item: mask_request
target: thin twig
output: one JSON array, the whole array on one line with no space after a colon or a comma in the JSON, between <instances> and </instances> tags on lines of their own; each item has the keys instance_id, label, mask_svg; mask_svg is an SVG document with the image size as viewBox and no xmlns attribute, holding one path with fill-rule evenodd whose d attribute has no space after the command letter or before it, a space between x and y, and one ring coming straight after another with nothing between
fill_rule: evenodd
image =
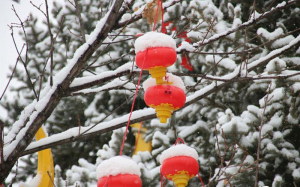
<instances>
[{"instance_id":1,"label":"thin twig","mask_svg":"<svg viewBox=\"0 0 300 187\"><path fill-rule=\"evenodd\" d=\"M3 148L4 144L4 124L0 119L0 163L1 165L3 161L4 162ZM1 186L1 181L0 184Z\"/></svg>"},{"instance_id":2,"label":"thin twig","mask_svg":"<svg viewBox=\"0 0 300 187\"><path fill-rule=\"evenodd\" d=\"M47 172L48 176L49 176L50 180L54 187L56 187L53 180L52 179L50 174L48 170Z\"/></svg>"},{"instance_id":3,"label":"thin twig","mask_svg":"<svg viewBox=\"0 0 300 187\"><path fill-rule=\"evenodd\" d=\"M261 116L261 123L259 127L258 145L257 150L257 163L255 167L256 168L255 181L255 187L258 187L258 181L259 167L260 153L261 143L261 139L262 129L264 122L264 117L267 105L270 100L269 99L269 95L271 91L271 89L272 81L269 85L268 91L266 97L264 99L264 107L263 112Z\"/></svg>"},{"instance_id":4,"label":"thin twig","mask_svg":"<svg viewBox=\"0 0 300 187\"><path fill-rule=\"evenodd\" d=\"M26 50L25 53L25 62L21 56L21 54L18 49L16 42L13 35L13 31L11 34L12 38L13 38L13 42L20 59L23 64L28 80L29 83L34 93L36 99L38 99L38 97L33 84L31 80L29 72L27 68L28 56L28 50L27 35L25 29L24 24L19 16L16 11L13 5L12 4L12 9L20 22L20 25L23 31L23 32L25 39Z\"/></svg>"},{"instance_id":5,"label":"thin twig","mask_svg":"<svg viewBox=\"0 0 300 187\"><path fill-rule=\"evenodd\" d=\"M18 54L18 57L17 57L15 65L10 76L8 83L7 83L5 88L0 98L0 101L2 99L11 81L16 69L20 56L20 55L22 52L25 46L25 45L24 43L21 49L20 54Z\"/></svg>"},{"instance_id":6,"label":"thin twig","mask_svg":"<svg viewBox=\"0 0 300 187\"><path fill-rule=\"evenodd\" d=\"M50 52L50 86L54 85L53 84L53 48L54 42L53 35L51 30L51 26L49 18L48 8L48 4L47 0L45 0L46 11L46 15L48 30L50 37L50 43L51 47ZM40 80L42 83L42 77L43 77L42 75Z\"/></svg>"},{"instance_id":7,"label":"thin twig","mask_svg":"<svg viewBox=\"0 0 300 187\"><path fill-rule=\"evenodd\" d=\"M125 101L114 110L107 115L97 123L95 124L91 127L76 137L76 138L85 134L93 128L102 122L111 115L115 112L119 110L122 106L128 103L131 98L133 98L134 94L130 96L129 99L128 99Z\"/></svg>"},{"instance_id":8,"label":"thin twig","mask_svg":"<svg viewBox=\"0 0 300 187\"><path fill-rule=\"evenodd\" d=\"M81 33L82 42L85 43L86 41L85 34L84 30L83 23L81 15L81 8L78 3L78 0L74 0L75 4L76 14L79 20L80 31Z\"/></svg>"}]
</instances>

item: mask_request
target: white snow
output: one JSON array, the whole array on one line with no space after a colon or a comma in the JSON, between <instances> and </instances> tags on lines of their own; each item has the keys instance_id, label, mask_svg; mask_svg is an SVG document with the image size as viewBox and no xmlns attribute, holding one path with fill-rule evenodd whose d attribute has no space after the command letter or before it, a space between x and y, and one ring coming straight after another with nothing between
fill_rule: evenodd
<instances>
[{"instance_id":1,"label":"white snow","mask_svg":"<svg viewBox=\"0 0 300 187\"><path fill-rule=\"evenodd\" d=\"M79 78L77 78L71 83L70 87L76 87L81 85L90 83L96 81L101 80L99 79L109 78L110 76L114 76L121 73L125 71L132 70L133 64L130 62L123 65L112 71L106 71L100 74L92 76L88 76ZM139 69L135 68L134 71Z\"/></svg>"},{"instance_id":2,"label":"white snow","mask_svg":"<svg viewBox=\"0 0 300 187\"><path fill-rule=\"evenodd\" d=\"M183 41L179 47L178 47L176 51L178 52L183 51L188 51L189 52L194 51L197 49L191 45L193 44L191 44L185 41Z\"/></svg>"},{"instance_id":3,"label":"white snow","mask_svg":"<svg viewBox=\"0 0 300 187\"><path fill-rule=\"evenodd\" d=\"M154 32L149 32L143 35L136 39L134 46L135 48L135 53L137 53L143 51L144 51L148 48L159 47L167 47L172 48L176 50L176 43L174 39L170 36L165 34L153 31Z\"/></svg>"},{"instance_id":4,"label":"white snow","mask_svg":"<svg viewBox=\"0 0 300 187\"><path fill-rule=\"evenodd\" d=\"M115 176L119 174L129 174L141 176L140 168L138 167L137 163L130 159L124 156L116 156L104 161L97 166L97 177L98 179L105 176L111 176L109 175Z\"/></svg>"},{"instance_id":5,"label":"white snow","mask_svg":"<svg viewBox=\"0 0 300 187\"><path fill-rule=\"evenodd\" d=\"M132 18L131 14L127 13L126 13L122 16L121 21L122 22L124 22L130 20Z\"/></svg>"},{"instance_id":6,"label":"white snow","mask_svg":"<svg viewBox=\"0 0 300 187\"><path fill-rule=\"evenodd\" d=\"M27 184L23 182L22 182L18 185L21 187L38 187L40 182L41 182L42 176L42 174L38 174Z\"/></svg>"},{"instance_id":7,"label":"white snow","mask_svg":"<svg viewBox=\"0 0 300 187\"><path fill-rule=\"evenodd\" d=\"M229 58L223 58L217 55L207 55L206 57L206 61L210 63L217 63L218 65L231 70L234 70L237 66L235 62Z\"/></svg>"},{"instance_id":8,"label":"white snow","mask_svg":"<svg viewBox=\"0 0 300 187\"><path fill-rule=\"evenodd\" d=\"M153 136L152 141L152 146L155 147L162 145L160 144L167 145L168 145L170 141L170 139L164 134L159 131L156 131Z\"/></svg>"},{"instance_id":9,"label":"white snow","mask_svg":"<svg viewBox=\"0 0 300 187\"><path fill-rule=\"evenodd\" d=\"M280 187L283 181L282 177L280 175L276 175L273 181L272 186L273 187L279 186L280 184Z\"/></svg>"},{"instance_id":10,"label":"white snow","mask_svg":"<svg viewBox=\"0 0 300 187\"><path fill-rule=\"evenodd\" d=\"M300 178L300 168L296 169L295 169L292 174L293 178L297 179L298 181Z\"/></svg>"},{"instance_id":11,"label":"white snow","mask_svg":"<svg viewBox=\"0 0 300 187\"><path fill-rule=\"evenodd\" d=\"M178 156L186 156L194 158L196 160L198 160L198 154L196 150L195 149L188 146L184 144L178 144L174 146L173 146L162 152L161 156L160 157L160 163L162 164L165 159L166 161L166 159Z\"/></svg>"},{"instance_id":12,"label":"white snow","mask_svg":"<svg viewBox=\"0 0 300 187\"><path fill-rule=\"evenodd\" d=\"M169 81L167 82L173 83L171 85L175 86L183 90L184 91L186 90L185 87L184 83L180 77L176 76L171 73L166 73L166 76L162 79L165 81ZM148 78L145 82L144 80L143 87L145 91L149 88L149 87L158 85L156 83L156 82L155 78L149 77L151 78Z\"/></svg>"},{"instance_id":13,"label":"white snow","mask_svg":"<svg viewBox=\"0 0 300 187\"><path fill-rule=\"evenodd\" d=\"M259 28L257 31L257 35L261 35L263 37L268 40L271 40L280 36L284 34L283 30L282 28L278 28L273 31L274 32L269 32L265 29L263 28Z\"/></svg>"},{"instance_id":14,"label":"white snow","mask_svg":"<svg viewBox=\"0 0 300 187\"><path fill-rule=\"evenodd\" d=\"M253 164L255 160L254 159L251 155L247 155L247 156L244 161L244 163Z\"/></svg>"},{"instance_id":15,"label":"white snow","mask_svg":"<svg viewBox=\"0 0 300 187\"><path fill-rule=\"evenodd\" d=\"M196 130L200 129L204 129L208 131L209 131L209 129L206 122L205 122L201 120L200 120L195 123L197 124L192 125L187 127L187 126L184 127L182 131L179 131L181 132L177 135L180 137L185 138L189 136L195 132L196 132Z\"/></svg>"},{"instance_id":16,"label":"white snow","mask_svg":"<svg viewBox=\"0 0 300 187\"><path fill-rule=\"evenodd\" d=\"M15 148L23 139L26 134L27 130L31 127L31 125L36 118L45 107L57 89L58 85L63 82L71 70L76 64L78 60L87 49L91 43L97 39L97 36L106 22L109 14L112 10L112 7L108 12L98 23L95 30L92 33L88 41L78 48L74 54L72 59L68 60L67 64L61 71L56 74L53 80L53 85L51 88L49 82L47 85L41 92L40 96L40 100L38 102L34 101L28 107L31 109L24 109L24 112L20 116L19 120L18 120L13 124L13 128L8 134L3 141L7 142L12 141L4 147L4 159L6 160ZM26 126L24 128L23 125L25 122ZM28 122L26 123L27 118L29 118ZM18 134L14 133L20 131Z\"/></svg>"},{"instance_id":17,"label":"white snow","mask_svg":"<svg viewBox=\"0 0 300 187\"><path fill-rule=\"evenodd\" d=\"M266 69L264 69L268 72L271 72L280 71L284 68L286 67L286 62L283 60L277 57L278 58L276 58L272 60L266 65Z\"/></svg>"},{"instance_id":18,"label":"white snow","mask_svg":"<svg viewBox=\"0 0 300 187\"><path fill-rule=\"evenodd\" d=\"M58 142L62 140L66 140L66 139L78 136L80 131L81 134L87 130L90 129L89 131L84 134L86 134L95 132L99 132L107 128L117 126L121 124L125 124L123 125L125 126L128 120L129 114L128 114L118 118L116 118L110 121L100 123L90 130L91 126L83 127L81 127L79 132L79 127L77 127L71 128L66 131L47 137L35 142L32 142L25 150L29 150L40 146L50 144L48 143ZM133 120L141 117L147 115L153 115L155 114L155 110L151 108L146 108L146 109L134 111L132 114L131 120Z\"/></svg>"},{"instance_id":19,"label":"white snow","mask_svg":"<svg viewBox=\"0 0 300 187\"><path fill-rule=\"evenodd\" d=\"M235 133L246 133L249 129L249 128L245 122L244 123L242 118L237 116L233 116L230 121L231 122L228 122L222 125L221 128L223 129L224 133L228 134Z\"/></svg>"}]
</instances>

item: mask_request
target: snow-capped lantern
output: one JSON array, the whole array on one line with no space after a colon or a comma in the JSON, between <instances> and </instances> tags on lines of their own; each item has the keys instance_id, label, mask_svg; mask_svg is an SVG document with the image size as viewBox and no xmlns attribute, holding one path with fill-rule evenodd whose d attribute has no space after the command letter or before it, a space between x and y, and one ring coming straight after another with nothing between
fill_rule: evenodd
<instances>
[{"instance_id":1,"label":"snow-capped lantern","mask_svg":"<svg viewBox=\"0 0 300 187\"><path fill-rule=\"evenodd\" d=\"M160 85L157 85L155 79L151 78L147 79L143 84L143 85L145 92L144 99L147 105L150 107L155 109L157 116L160 120L161 123L166 123L168 118L170 118L171 114L176 110L182 108L186 101L185 88L183 81L178 77L170 73L167 73L165 78L164 76L163 81L164 84Z\"/></svg>"},{"instance_id":2,"label":"snow-capped lantern","mask_svg":"<svg viewBox=\"0 0 300 187\"><path fill-rule=\"evenodd\" d=\"M102 162L97 168L97 174L98 180L97 187L121 187L119 186L126 187L141 187L142 183L141 184L140 174L141 176L140 170L138 166L135 162L128 158L121 156L118 156L111 158Z\"/></svg>"},{"instance_id":3,"label":"snow-capped lantern","mask_svg":"<svg viewBox=\"0 0 300 187\"><path fill-rule=\"evenodd\" d=\"M134 44L135 48L136 58L135 56L136 65L140 68L144 70L148 70L152 77L156 79L157 84L163 84L163 78L166 74L167 68L175 63L177 56L175 49L176 49L176 43L172 37L162 33L154 32L148 32L137 39Z\"/></svg>"},{"instance_id":4,"label":"snow-capped lantern","mask_svg":"<svg viewBox=\"0 0 300 187\"><path fill-rule=\"evenodd\" d=\"M189 180L198 174L199 168L198 161L197 163L198 155L196 151L196 150L184 144L179 144L181 145L176 145L172 147L171 147L163 152L160 158L161 168L161 174L166 178L173 181L176 187L183 187L187 186Z\"/></svg>"}]
</instances>

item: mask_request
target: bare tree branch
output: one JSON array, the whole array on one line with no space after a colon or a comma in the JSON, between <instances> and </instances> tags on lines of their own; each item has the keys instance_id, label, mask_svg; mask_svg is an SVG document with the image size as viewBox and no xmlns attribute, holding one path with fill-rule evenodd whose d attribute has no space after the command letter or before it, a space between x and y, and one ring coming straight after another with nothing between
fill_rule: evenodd
<instances>
[{"instance_id":1,"label":"bare tree branch","mask_svg":"<svg viewBox=\"0 0 300 187\"><path fill-rule=\"evenodd\" d=\"M24 113L23 116L27 120L21 119L14 124L18 123L24 133L20 133L15 136L15 140L5 147L5 155L4 162L0 164L0 181L4 181L14 164L28 145L32 140L36 132L47 119L55 108L61 99L71 83L81 70L92 55L98 48L102 43L112 29L113 24L103 24L101 29L96 34L94 31L94 38L86 44L79 48L74 56L72 64L71 61L60 73L62 77L56 78L53 85L49 90L45 97L40 99L40 101L36 102L35 105L41 108L27 111L31 113L31 115L27 116ZM109 23L116 23L119 10L123 4L123 0L116 0L113 4L106 16L101 20ZM40 104L44 102L47 104Z\"/></svg>"}]
</instances>

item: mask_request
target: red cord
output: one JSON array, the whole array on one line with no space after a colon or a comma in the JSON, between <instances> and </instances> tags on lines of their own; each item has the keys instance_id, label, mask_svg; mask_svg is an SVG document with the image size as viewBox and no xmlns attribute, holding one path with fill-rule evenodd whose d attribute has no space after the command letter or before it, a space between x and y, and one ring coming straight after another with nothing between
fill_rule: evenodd
<instances>
[{"instance_id":1,"label":"red cord","mask_svg":"<svg viewBox=\"0 0 300 187\"><path fill-rule=\"evenodd\" d=\"M179 140L180 141L184 144L185 144L184 140L181 138L177 138L175 144L176 146Z\"/></svg>"},{"instance_id":2,"label":"red cord","mask_svg":"<svg viewBox=\"0 0 300 187\"><path fill-rule=\"evenodd\" d=\"M144 63L146 59L148 53L148 49L147 48L146 53L144 57L143 63L141 69L141 70L138 81L134 97L132 104L131 110L127 124L125 132L123 139L123 140L120 151L120 156L122 156L123 146L124 148L125 141L127 134L128 129L129 127L130 121L132 114L134 106L134 105L136 98L139 88L141 78L143 70Z\"/></svg>"},{"instance_id":3,"label":"red cord","mask_svg":"<svg viewBox=\"0 0 300 187\"><path fill-rule=\"evenodd\" d=\"M157 4L157 8L155 18L153 27L153 31L155 31L155 27L157 20L158 13L159 5L161 5L162 17L162 27L164 25L163 18L163 0L158 0Z\"/></svg>"},{"instance_id":4,"label":"red cord","mask_svg":"<svg viewBox=\"0 0 300 187\"><path fill-rule=\"evenodd\" d=\"M163 18L164 14L163 9L163 0L160 0L161 4L161 8L162 16L162 27L164 24L164 22ZM162 29L163 31L163 28Z\"/></svg>"},{"instance_id":5,"label":"red cord","mask_svg":"<svg viewBox=\"0 0 300 187\"><path fill-rule=\"evenodd\" d=\"M198 172L198 176L201 182L203 187L205 187L201 177Z\"/></svg>"}]
</instances>

